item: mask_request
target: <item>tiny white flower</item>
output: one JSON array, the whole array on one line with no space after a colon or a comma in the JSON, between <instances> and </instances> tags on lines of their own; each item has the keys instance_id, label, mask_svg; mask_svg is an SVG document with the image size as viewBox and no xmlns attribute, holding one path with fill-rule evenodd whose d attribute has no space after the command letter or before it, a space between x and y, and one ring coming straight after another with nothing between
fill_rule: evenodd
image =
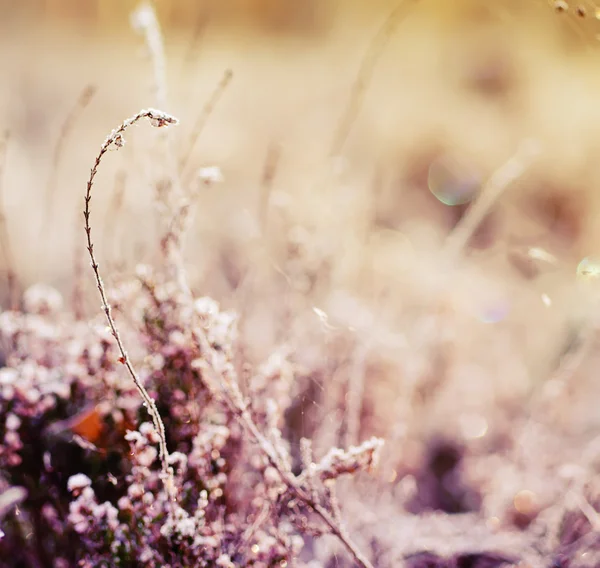
<instances>
[{"instance_id":1,"label":"tiny white flower","mask_svg":"<svg viewBox=\"0 0 600 568\"><path fill-rule=\"evenodd\" d=\"M74 491L83 489L91 485L91 479L84 474L80 473L74 475L69 478L67 486L69 493Z\"/></svg>"},{"instance_id":2,"label":"tiny white flower","mask_svg":"<svg viewBox=\"0 0 600 568\"><path fill-rule=\"evenodd\" d=\"M211 185L215 183L219 183L223 182L223 176L220 168L216 166L209 167L203 167L198 170L198 178L206 185Z\"/></svg>"}]
</instances>

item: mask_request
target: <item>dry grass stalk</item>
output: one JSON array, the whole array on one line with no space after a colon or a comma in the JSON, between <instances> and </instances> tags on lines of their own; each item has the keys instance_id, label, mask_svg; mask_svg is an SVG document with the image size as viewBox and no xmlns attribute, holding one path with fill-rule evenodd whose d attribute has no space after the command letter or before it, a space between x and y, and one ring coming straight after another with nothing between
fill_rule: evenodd
<instances>
[{"instance_id":1,"label":"dry grass stalk","mask_svg":"<svg viewBox=\"0 0 600 568\"><path fill-rule=\"evenodd\" d=\"M190 177L189 166L193 150L197 142L205 127L207 122L231 81L233 77L233 70L227 69L208 100L204 106L193 127L191 137L185 147L186 149L179 162L179 171L184 180Z\"/></svg>"},{"instance_id":2,"label":"dry grass stalk","mask_svg":"<svg viewBox=\"0 0 600 568\"><path fill-rule=\"evenodd\" d=\"M181 196L173 212L167 225L167 229L161 240L161 247L169 265L171 271L180 288L186 296L191 297L191 293L184 264L183 255L183 238L189 226L192 201L190 198Z\"/></svg>"},{"instance_id":3,"label":"dry grass stalk","mask_svg":"<svg viewBox=\"0 0 600 568\"><path fill-rule=\"evenodd\" d=\"M203 6L195 22L189 45L183 59L181 72L183 77L185 78L191 70L192 65L197 58L204 35L210 19L210 6Z\"/></svg>"},{"instance_id":4,"label":"dry grass stalk","mask_svg":"<svg viewBox=\"0 0 600 568\"><path fill-rule=\"evenodd\" d=\"M61 159L64 153L65 144L74 128L82 113L89 105L97 92L97 86L90 84L84 87L79 96L76 102L66 117L60 129L58 138L52 155L51 170L48 181L46 191L46 202L45 206L46 216L41 226L41 241L43 242L45 234L48 228L48 224L52 218L53 205L57 190L59 170Z\"/></svg>"},{"instance_id":5,"label":"dry grass stalk","mask_svg":"<svg viewBox=\"0 0 600 568\"><path fill-rule=\"evenodd\" d=\"M514 155L506 162L494 171L467 212L461 219L446 241L444 248L445 257L451 261L455 259L460 255L483 220L507 188L515 181L521 177L530 164L533 157L539 152L535 141L525 140L520 145Z\"/></svg>"},{"instance_id":6,"label":"dry grass stalk","mask_svg":"<svg viewBox=\"0 0 600 568\"><path fill-rule=\"evenodd\" d=\"M79 241L75 241L78 243L74 245L73 272L72 304L74 316L77 321L83 320L84 314L84 302L85 290L83 274L83 258L85 251Z\"/></svg>"},{"instance_id":7,"label":"dry grass stalk","mask_svg":"<svg viewBox=\"0 0 600 568\"><path fill-rule=\"evenodd\" d=\"M375 68L377 63L399 24L406 18L412 8L419 0L402 0L388 16L381 27L371 41L361 63L356 77L350 92L350 96L333 136L333 141L329 153L329 157L339 156L342 151L351 130L362 107L367 90L372 80Z\"/></svg>"},{"instance_id":8,"label":"dry grass stalk","mask_svg":"<svg viewBox=\"0 0 600 568\"><path fill-rule=\"evenodd\" d=\"M258 216L260 225L265 235L267 231L269 203L274 180L281 156L281 146L272 142L269 146L263 169L261 180L261 191Z\"/></svg>"},{"instance_id":9,"label":"dry grass stalk","mask_svg":"<svg viewBox=\"0 0 600 568\"><path fill-rule=\"evenodd\" d=\"M18 309L19 299L19 287L15 267L15 262L10 241L10 237L7 225L4 203L4 179L9 137L9 133L6 131L0 143L0 245L2 249L6 266L8 293L9 293L9 304L12 310Z\"/></svg>"},{"instance_id":10,"label":"dry grass stalk","mask_svg":"<svg viewBox=\"0 0 600 568\"><path fill-rule=\"evenodd\" d=\"M590 524L594 533L600 532L600 515L598 512L585 496L582 491L572 490L567 495L583 514Z\"/></svg>"},{"instance_id":11,"label":"dry grass stalk","mask_svg":"<svg viewBox=\"0 0 600 568\"><path fill-rule=\"evenodd\" d=\"M133 28L144 36L148 53L152 63L155 95L156 103L160 108L168 108L167 84L166 69L166 62L163 39L159 23L152 4L144 2L131 14L131 24Z\"/></svg>"},{"instance_id":12,"label":"dry grass stalk","mask_svg":"<svg viewBox=\"0 0 600 568\"><path fill-rule=\"evenodd\" d=\"M528 450L528 442L535 434L537 425L543 422L548 410L548 401L545 387L549 384L566 385L576 374L593 352L596 343L598 331L597 323L593 319L586 322L579 331L577 339L560 358L557 366L546 379L540 382L531 390L527 402L529 414L524 422L513 436L516 441L514 445L514 462L527 463L530 457Z\"/></svg>"},{"instance_id":13,"label":"dry grass stalk","mask_svg":"<svg viewBox=\"0 0 600 568\"><path fill-rule=\"evenodd\" d=\"M350 446L355 445L358 441L360 433L361 413L363 404L366 373L366 362L369 351L369 345L365 342L361 342L356 348L353 359L348 380L348 384L346 410L346 433L345 431L346 446Z\"/></svg>"},{"instance_id":14,"label":"dry grass stalk","mask_svg":"<svg viewBox=\"0 0 600 568\"><path fill-rule=\"evenodd\" d=\"M182 188L181 179L169 134L166 131L164 139L165 156L168 172L166 179L159 182L166 187L159 194L159 204L164 208L166 215L170 220L167 231L162 241L163 251L172 274L182 289L189 291L186 272L183 264L182 241L186 229L190 206L189 200ZM152 64L154 76L155 99L159 107L168 109L167 92L166 62L163 37L153 5L144 1L131 16L132 27L143 34Z\"/></svg>"},{"instance_id":15,"label":"dry grass stalk","mask_svg":"<svg viewBox=\"0 0 600 568\"><path fill-rule=\"evenodd\" d=\"M118 238L116 234L116 229L119 224L119 220L122 212L127 179L127 174L126 170L119 170L115 177L113 192L109 204L105 221L103 235L104 233L105 238L112 238L113 242L118 242Z\"/></svg>"},{"instance_id":16,"label":"dry grass stalk","mask_svg":"<svg viewBox=\"0 0 600 568\"><path fill-rule=\"evenodd\" d=\"M173 494L173 470L168 464L168 452L164 425L154 401L148 393L133 366L124 345L111 313L111 308L108 302L105 287L99 271L99 267L95 256L91 234L90 215L91 211L90 206L94 181L103 157L112 146L118 148L124 145L123 133L130 127L142 119L147 119L155 127L164 127L177 124L177 119L161 111L150 109L141 111L137 114L127 119L106 138L96 158L87 183L84 214L87 243L87 248L99 293L102 301L102 308L105 314L112 334L116 342L121 355L120 362L125 366L144 402L145 407L150 415L159 437L159 453L165 487L169 495Z\"/></svg>"}]
</instances>

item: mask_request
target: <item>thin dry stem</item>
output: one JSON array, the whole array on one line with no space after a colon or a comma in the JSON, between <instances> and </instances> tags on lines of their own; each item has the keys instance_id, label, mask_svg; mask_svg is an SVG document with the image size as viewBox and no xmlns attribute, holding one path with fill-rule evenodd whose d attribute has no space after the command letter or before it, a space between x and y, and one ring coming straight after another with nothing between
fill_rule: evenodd
<instances>
[{"instance_id":1,"label":"thin dry stem","mask_svg":"<svg viewBox=\"0 0 600 568\"><path fill-rule=\"evenodd\" d=\"M420 0L402 0L387 17L381 27L371 41L362 60L351 90L349 99L336 128L328 157L336 157L341 153L351 130L362 107L367 90L372 80L373 74L377 63L399 24L406 18L412 7Z\"/></svg>"},{"instance_id":2,"label":"thin dry stem","mask_svg":"<svg viewBox=\"0 0 600 568\"><path fill-rule=\"evenodd\" d=\"M164 482L168 495L173 495L174 487L172 468L168 464L168 451L166 441L165 428L155 403L148 393L133 366L111 313L111 308L108 302L105 288L96 259L91 235L90 214L90 207L93 184L103 157L111 146L120 147L124 144L123 134L127 129L142 119L148 119L153 126L162 127L177 124L177 119L161 111L150 109L141 111L137 114L127 119L107 137L103 143L92 168L86 187L84 217L88 251L97 286L102 302L102 307L112 334L116 342L121 355L120 362L125 366L144 402L145 407L150 415L159 437L159 452Z\"/></svg>"},{"instance_id":3,"label":"thin dry stem","mask_svg":"<svg viewBox=\"0 0 600 568\"><path fill-rule=\"evenodd\" d=\"M516 441L514 445L515 456L513 461L517 462L526 463L529 457L527 440L535 433L536 426L542 421L547 412L547 401L544 396L545 392L544 386L550 383L566 384L573 377L593 351L597 339L598 327L594 320L587 322L581 331L576 344L561 356L557 366L550 375L542 381L531 391L527 405L530 409L529 416L514 437Z\"/></svg>"},{"instance_id":4,"label":"thin dry stem","mask_svg":"<svg viewBox=\"0 0 600 568\"><path fill-rule=\"evenodd\" d=\"M203 4L199 16L194 24L191 39L182 63L182 74L184 79L187 79L187 76L190 71L192 66L198 55L204 34L210 19L210 6Z\"/></svg>"},{"instance_id":5,"label":"thin dry stem","mask_svg":"<svg viewBox=\"0 0 600 568\"><path fill-rule=\"evenodd\" d=\"M60 129L59 135L52 155L51 169L46 190L46 203L45 210L47 213L43 223L41 225L41 242L45 242L43 238L48 228L48 224L53 217L52 213L54 200L57 189L60 162L63 155L66 142L73 129L82 113L92 100L97 91L97 86L90 84L84 87L74 105L66 117Z\"/></svg>"},{"instance_id":6,"label":"thin dry stem","mask_svg":"<svg viewBox=\"0 0 600 568\"><path fill-rule=\"evenodd\" d=\"M600 531L600 515L580 490L573 490L569 492L568 496L576 505L589 522L594 532Z\"/></svg>"},{"instance_id":7,"label":"thin dry stem","mask_svg":"<svg viewBox=\"0 0 600 568\"><path fill-rule=\"evenodd\" d=\"M82 321L84 314L84 289L83 268L83 264L82 260L85 253L83 249L83 245L77 240L74 247L73 270L73 280L72 299L73 311L76 321Z\"/></svg>"},{"instance_id":8,"label":"thin dry stem","mask_svg":"<svg viewBox=\"0 0 600 568\"><path fill-rule=\"evenodd\" d=\"M163 39L161 29L152 4L148 2L143 2L138 7L131 15L131 24L134 29L143 34L151 61L154 75L153 79L156 103L161 108L168 108L166 66L166 62Z\"/></svg>"},{"instance_id":9,"label":"thin dry stem","mask_svg":"<svg viewBox=\"0 0 600 568\"><path fill-rule=\"evenodd\" d=\"M107 212L103 233L106 239L111 238L113 243L117 242L116 231L123 206L127 178L127 174L126 170L120 170L116 173L113 191Z\"/></svg>"},{"instance_id":10,"label":"thin dry stem","mask_svg":"<svg viewBox=\"0 0 600 568\"><path fill-rule=\"evenodd\" d=\"M161 203L169 220L162 242L162 248L171 273L182 289L190 291L183 261L183 240L189 215L190 204L182 186L180 173L174 153L172 142L167 132L164 137L165 157L168 168L167 180L163 180L166 185L166 190L160 193ZM131 23L134 28L143 34L152 64L154 75L154 83L155 95L158 106L168 108L167 93L166 62L163 37L153 5L144 1L131 16Z\"/></svg>"},{"instance_id":11,"label":"thin dry stem","mask_svg":"<svg viewBox=\"0 0 600 568\"><path fill-rule=\"evenodd\" d=\"M9 133L5 132L3 138L0 142L0 245L2 249L6 266L7 280L10 308L15 311L18 307L19 299L19 288L16 274L14 257L12 250L5 212L4 203L4 178L9 137Z\"/></svg>"},{"instance_id":12,"label":"thin dry stem","mask_svg":"<svg viewBox=\"0 0 600 568\"><path fill-rule=\"evenodd\" d=\"M187 296L191 296L191 291L189 286L183 258L183 238L189 226L192 201L190 198L181 196L179 204L175 207L167 226L165 233L161 241L161 246L169 264L174 277L178 283L180 288Z\"/></svg>"},{"instance_id":13,"label":"thin dry stem","mask_svg":"<svg viewBox=\"0 0 600 568\"><path fill-rule=\"evenodd\" d=\"M495 171L494 171L476 199L449 236L445 244L445 253L447 259L454 260L459 256L483 220L507 188L525 172L532 159L538 152L537 146L534 141L524 140L513 156Z\"/></svg>"},{"instance_id":14,"label":"thin dry stem","mask_svg":"<svg viewBox=\"0 0 600 568\"><path fill-rule=\"evenodd\" d=\"M366 360L370 346L362 342L358 347L353 357L353 362L348 380L347 402L346 409L346 421L345 444L347 446L355 445L358 441L360 431L361 413L363 401L366 369Z\"/></svg>"},{"instance_id":15,"label":"thin dry stem","mask_svg":"<svg viewBox=\"0 0 600 568\"><path fill-rule=\"evenodd\" d=\"M193 127L191 137L189 141L186 145L186 150L179 163L179 170L182 177L186 178L190 175L188 171L189 165L193 150L209 119L219 101L233 78L233 70L227 69L210 97L204 106Z\"/></svg>"},{"instance_id":16,"label":"thin dry stem","mask_svg":"<svg viewBox=\"0 0 600 568\"><path fill-rule=\"evenodd\" d=\"M279 164L281 153L281 147L277 144L273 143L269 145L263 169L261 181L261 195L259 205L259 222L265 236L267 231L269 207L269 203L275 176Z\"/></svg>"}]
</instances>

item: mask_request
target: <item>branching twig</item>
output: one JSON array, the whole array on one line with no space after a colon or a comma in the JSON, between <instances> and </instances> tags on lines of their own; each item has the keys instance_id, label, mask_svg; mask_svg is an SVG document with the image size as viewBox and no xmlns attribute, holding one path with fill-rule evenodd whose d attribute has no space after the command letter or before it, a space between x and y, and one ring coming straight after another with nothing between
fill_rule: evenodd
<instances>
[{"instance_id":1,"label":"branching twig","mask_svg":"<svg viewBox=\"0 0 600 568\"><path fill-rule=\"evenodd\" d=\"M281 479L292 495L321 518L333 535L337 536L353 557L357 564L363 568L373 568L372 564L362 553L332 513L314 498L314 494L304 482L293 474L287 456L261 433L253 419L238 385L235 369L231 366L225 367L224 361L217 357L199 322L192 322L191 334L202 357L197 363L203 371L202 376L207 385L215 394L219 395L243 428L247 436L257 444L270 464L276 469ZM87 184L84 215L88 250L97 286L101 297L103 310L121 355L120 361L125 365L150 414L159 437L160 458L165 486L169 495L173 496L174 486L172 469L168 464L168 452L166 444L165 428L155 403L144 387L131 362L113 318L95 256L91 237L90 210L91 193L94 180L103 156L111 146L123 146L123 132L141 119L148 118L156 127L165 126L178 123L175 118L158 110L144 110L123 122L104 142L96 159ZM183 287L181 290L190 306L193 299L188 287Z\"/></svg>"},{"instance_id":2,"label":"branching twig","mask_svg":"<svg viewBox=\"0 0 600 568\"><path fill-rule=\"evenodd\" d=\"M322 505L314 497L314 493L307 484L293 474L288 464L284 462L281 455L270 441L259 430L252 417L245 401L239 389L234 369L221 369L214 352L200 326L193 325L193 336L198 348L205 358L197 363L203 371L203 375L210 380L209 387L220 389L215 394L220 395L229 409L237 419L247 434L258 446L269 462L277 471L282 481L294 497L319 516L329 529L344 545L351 554L358 565L364 568L373 568L373 566L350 537L344 527L336 521L335 517Z\"/></svg>"},{"instance_id":3,"label":"branching twig","mask_svg":"<svg viewBox=\"0 0 600 568\"><path fill-rule=\"evenodd\" d=\"M111 308L108 302L105 287L99 271L99 267L95 256L91 234L90 215L90 207L92 188L102 159L111 146L120 147L124 144L123 133L130 127L142 119L148 119L153 126L162 127L177 124L177 119L159 110L150 109L141 111L133 117L127 119L106 138L96 158L87 183L84 212L87 247L98 290L102 301L102 308L106 316L112 334L116 341L121 356L119 361L124 364L144 402L146 408L151 417L159 438L159 452L163 476L163 480L168 495L172 496L174 490L173 473L172 469L168 464L168 454L164 424L157 409L155 402L148 393L133 366L125 348L119 332L111 313Z\"/></svg>"}]
</instances>

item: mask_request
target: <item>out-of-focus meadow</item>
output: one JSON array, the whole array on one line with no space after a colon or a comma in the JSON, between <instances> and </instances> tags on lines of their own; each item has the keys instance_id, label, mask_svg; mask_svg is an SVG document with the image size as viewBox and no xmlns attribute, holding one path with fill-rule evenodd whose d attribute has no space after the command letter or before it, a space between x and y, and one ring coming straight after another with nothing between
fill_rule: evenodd
<instances>
[{"instance_id":1,"label":"out-of-focus meadow","mask_svg":"<svg viewBox=\"0 0 600 568\"><path fill-rule=\"evenodd\" d=\"M422 350L412 340L432 323L424 314L448 313L450 334L467 369L452 371L458 375L485 366L490 377L479 382L510 393L527 389L551 369L573 330L589 312L589 297L575 286L578 261L598 253L596 134L600 113L596 97L600 86L593 6L587 6L587 19L578 18L574 8L562 15L545 2L444 3L416 2L396 21L388 20L394 2L164 2L156 5L165 40L168 109L182 121L173 137L179 153L194 168L218 166L225 180L200 192L187 248L188 265L198 289L247 313L249 331L264 355L282 336L278 326L284 313L310 327L319 327L313 306L331 315L331 326L364 327L368 342L377 345L384 328L405 338L407 352L394 352L404 366ZM86 176L101 141L126 116L157 103L152 66L142 37L130 27L135 2L37 2L3 3L1 114L10 138L4 180L7 221L17 271L24 284L47 280L68 293L72 282L76 250L83 242L81 211ZM96 190L95 209L100 258L114 264L150 259L156 247L156 216L152 172L161 155L152 137L137 132L123 151L109 156ZM444 242L467 206L444 203L468 202L493 172L530 140L540 148L537 156L526 161L524 174L501 195L460 259L449 269L445 264ZM218 98L194 147L195 129L211 98ZM357 94L357 74L370 49L373 58ZM97 91L85 108L78 106L83 90L91 84ZM215 97L227 69L234 73L229 85ZM349 132L341 147L336 138L347 125ZM353 99L358 101L350 119L344 118Z\"/></svg>"},{"instance_id":2,"label":"out-of-focus meadow","mask_svg":"<svg viewBox=\"0 0 600 568\"><path fill-rule=\"evenodd\" d=\"M440 431L478 453L535 454L537 478L511 467L494 477L495 461L468 471L473 484L485 478L486 514L496 519L505 503L493 501L500 485L505 498L527 487L541 503L552 502L559 490L543 476L577 457L598 434L595 334L599 291L592 275L600 269L599 137L600 121L600 25L594 3L571 4L564 13L551 2L421 0L411 2L390 18L396 2L346 0L156 1L164 38L166 93L157 93L154 67L142 36L130 26L134 1L2 1L0 124L9 134L2 186L6 218L17 276L22 286L47 281L69 297L83 250L83 199L86 179L102 141L126 116L161 103L182 122L171 134L177 161L187 157L184 180L197 193L192 224L186 240L186 261L194 290L239 311L242 342L249 361L261 361L275 348L286 344L313 379L289 416L293 431L315 435L321 447L374 434L389 440L381 475L387 484L406 471L416 471L426 451L421 443ZM155 179L167 161L157 136L142 126L127 136L127 146L107 156L94 188L93 215L98 255L108 283L134 270L135 262L159 262ZM196 173L219 167L223 180L207 183ZM91 314L98 304L90 274L85 274ZM77 102L90 85L95 91L86 105ZM551 440L531 434L552 425Z\"/></svg>"}]
</instances>

